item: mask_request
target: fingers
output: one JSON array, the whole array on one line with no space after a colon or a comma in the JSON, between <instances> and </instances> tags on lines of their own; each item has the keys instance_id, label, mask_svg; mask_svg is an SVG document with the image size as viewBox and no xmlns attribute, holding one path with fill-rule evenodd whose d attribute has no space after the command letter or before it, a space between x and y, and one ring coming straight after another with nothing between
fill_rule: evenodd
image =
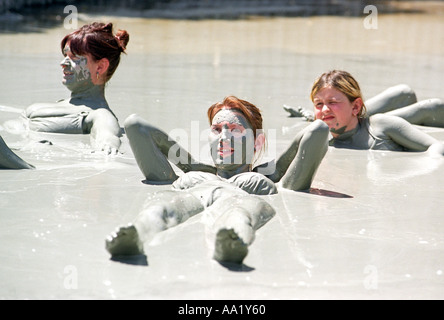
<instances>
[{"instance_id":1,"label":"fingers","mask_svg":"<svg viewBox=\"0 0 444 320\"><path fill-rule=\"evenodd\" d=\"M118 155L119 151L116 147L113 147L109 145L104 145L94 150L90 153L95 153L97 152L102 153L105 155L109 155L113 156Z\"/></svg>"}]
</instances>

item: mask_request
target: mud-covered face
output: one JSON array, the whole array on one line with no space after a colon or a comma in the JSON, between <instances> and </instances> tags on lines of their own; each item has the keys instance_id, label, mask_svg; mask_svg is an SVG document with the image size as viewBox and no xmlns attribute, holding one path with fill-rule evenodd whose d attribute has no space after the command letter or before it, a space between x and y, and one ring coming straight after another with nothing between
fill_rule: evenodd
<instances>
[{"instance_id":1,"label":"mud-covered face","mask_svg":"<svg viewBox=\"0 0 444 320\"><path fill-rule=\"evenodd\" d=\"M91 73L89 64L88 57L84 56L78 56L73 54L70 49L68 44L63 51L65 56L61 63L63 71L63 79L62 83L72 92L79 91L87 89L94 85L91 78Z\"/></svg>"},{"instance_id":2,"label":"mud-covered face","mask_svg":"<svg viewBox=\"0 0 444 320\"><path fill-rule=\"evenodd\" d=\"M245 117L240 112L229 109L221 109L213 118L211 126L211 131L209 135L209 141L212 157L216 168L229 171L235 171L252 163L254 156L254 143L255 141L253 129Z\"/></svg>"}]
</instances>

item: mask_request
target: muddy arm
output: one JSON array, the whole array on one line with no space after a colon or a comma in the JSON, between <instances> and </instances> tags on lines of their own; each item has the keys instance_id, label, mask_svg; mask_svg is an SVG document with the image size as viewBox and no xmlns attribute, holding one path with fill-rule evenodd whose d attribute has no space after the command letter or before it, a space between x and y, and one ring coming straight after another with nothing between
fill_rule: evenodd
<instances>
[{"instance_id":1,"label":"muddy arm","mask_svg":"<svg viewBox=\"0 0 444 320\"><path fill-rule=\"evenodd\" d=\"M90 132L91 136L92 144L97 150L103 151L109 154L116 154L120 147L121 143L120 137L121 135L121 129L117 120L111 112L105 109L96 109L98 110L91 111L85 119L85 125Z\"/></svg>"},{"instance_id":2,"label":"muddy arm","mask_svg":"<svg viewBox=\"0 0 444 320\"><path fill-rule=\"evenodd\" d=\"M272 181L280 183L282 187L296 191L309 189L315 174L328 148L328 138L329 130L327 125L320 120L315 120L314 122L299 132L297 134L291 144L276 161L276 169L273 174L267 175ZM258 168L257 172L261 172L261 168Z\"/></svg>"}]
</instances>

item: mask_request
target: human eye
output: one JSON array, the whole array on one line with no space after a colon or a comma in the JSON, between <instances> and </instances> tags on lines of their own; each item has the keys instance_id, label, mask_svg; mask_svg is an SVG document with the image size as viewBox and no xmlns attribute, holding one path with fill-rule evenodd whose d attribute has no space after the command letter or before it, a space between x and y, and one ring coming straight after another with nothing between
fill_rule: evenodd
<instances>
[{"instance_id":1,"label":"human eye","mask_svg":"<svg viewBox=\"0 0 444 320\"><path fill-rule=\"evenodd\" d=\"M211 132L214 134L219 134L221 132L221 128L219 126L213 125L211 127Z\"/></svg>"},{"instance_id":2,"label":"human eye","mask_svg":"<svg viewBox=\"0 0 444 320\"><path fill-rule=\"evenodd\" d=\"M232 128L231 129L231 133L234 137L238 137L243 136L245 132L245 128L241 126L236 126Z\"/></svg>"},{"instance_id":3,"label":"human eye","mask_svg":"<svg viewBox=\"0 0 444 320\"><path fill-rule=\"evenodd\" d=\"M66 59L72 63L76 64L78 63L78 59L70 53L68 53L65 55L65 59Z\"/></svg>"},{"instance_id":4,"label":"human eye","mask_svg":"<svg viewBox=\"0 0 444 320\"><path fill-rule=\"evenodd\" d=\"M79 63L77 62L81 61L82 57L83 56L75 55L71 52L68 52L66 56L67 57L72 61L76 63Z\"/></svg>"},{"instance_id":5,"label":"human eye","mask_svg":"<svg viewBox=\"0 0 444 320\"><path fill-rule=\"evenodd\" d=\"M317 109L321 109L323 105L323 103L319 101L314 103L314 107Z\"/></svg>"},{"instance_id":6,"label":"human eye","mask_svg":"<svg viewBox=\"0 0 444 320\"><path fill-rule=\"evenodd\" d=\"M64 55L70 58L73 58L74 56L70 50L64 50Z\"/></svg>"}]
</instances>

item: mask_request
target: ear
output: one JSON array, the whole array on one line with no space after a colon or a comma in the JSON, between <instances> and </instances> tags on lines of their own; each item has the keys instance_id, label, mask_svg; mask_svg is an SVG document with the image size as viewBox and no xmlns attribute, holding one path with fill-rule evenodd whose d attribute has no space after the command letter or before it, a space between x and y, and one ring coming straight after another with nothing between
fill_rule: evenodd
<instances>
[{"instance_id":1,"label":"ear","mask_svg":"<svg viewBox=\"0 0 444 320\"><path fill-rule=\"evenodd\" d=\"M357 116L360 112L362 108L363 104L363 100L361 98L357 98L353 101L352 106L352 112L353 116Z\"/></svg>"},{"instance_id":2,"label":"ear","mask_svg":"<svg viewBox=\"0 0 444 320\"><path fill-rule=\"evenodd\" d=\"M108 69L110 64L108 59L106 58L102 58L102 59L98 61L97 66L97 71L101 76L105 74Z\"/></svg>"},{"instance_id":3,"label":"ear","mask_svg":"<svg viewBox=\"0 0 444 320\"><path fill-rule=\"evenodd\" d=\"M259 151L264 147L265 143L265 135L263 133L259 133L256 137L255 142L255 153Z\"/></svg>"}]
</instances>

